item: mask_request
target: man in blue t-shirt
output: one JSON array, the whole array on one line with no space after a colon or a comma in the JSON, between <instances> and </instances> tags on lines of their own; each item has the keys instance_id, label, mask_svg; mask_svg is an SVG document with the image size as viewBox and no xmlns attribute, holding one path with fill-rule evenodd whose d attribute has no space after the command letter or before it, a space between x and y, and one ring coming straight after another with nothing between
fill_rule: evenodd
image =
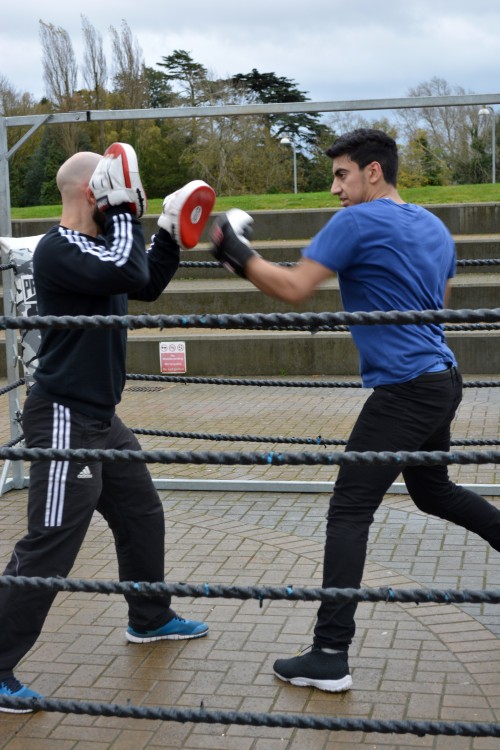
<instances>
[{"instance_id":1,"label":"man in blue t-shirt","mask_svg":"<svg viewBox=\"0 0 500 750\"><path fill-rule=\"evenodd\" d=\"M443 223L426 209L404 202L397 191L398 154L395 141L381 130L359 129L338 138L326 153L333 161L333 192L346 210L337 212L304 250L302 262L289 269L265 261L253 249L247 239L252 218L237 208L219 217L212 229L213 255L230 270L247 279L267 295L295 304L309 298L323 281L337 273L344 308L348 311L377 311L442 309L449 301L451 279L455 272L455 250L452 238ZM450 451L450 426L462 397L462 381L453 352L447 346L441 325L394 325L352 326L351 332L359 352L363 385L372 389L349 436L346 451ZM344 466L340 468L328 511L322 587L360 588L370 525L383 497L401 471L396 466ZM334 693L352 688L347 656L355 631L355 603L322 602L319 607L312 649L302 655L274 662L274 673L280 678L297 686L312 686ZM451 482L446 465L405 467L402 473L408 492L419 509L473 531L500 551L500 511L480 496Z\"/></svg>"}]
</instances>

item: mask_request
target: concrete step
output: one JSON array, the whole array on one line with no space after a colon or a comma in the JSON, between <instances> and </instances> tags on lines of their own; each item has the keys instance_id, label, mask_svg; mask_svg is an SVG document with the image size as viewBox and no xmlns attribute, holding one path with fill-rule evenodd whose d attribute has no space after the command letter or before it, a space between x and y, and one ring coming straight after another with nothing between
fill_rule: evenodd
<instances>
[{"instance_id":1,"label":"concrete step","mask_svg":"<svg viewBox=\"0 0 500 750\"><path fill-rule=\"evenodd\" d=\"M247 281L234 276L225 271L225 275L217 279L184 280L175 278L158 300L150 303L130 301L129 312L134 315L147 314L185 315L289 312L292 309L299 312L309 312L337 311L342 309L337 279L328 280L309 300L294 308L288 304L266 296ZM500 307L500 272L496 273L472 273L459 275L454 279L451 307L457 309L495 308Z\"/></svg>"},{"instance_id":2,"label":"concrete step","mask_svg":"<svg viewBox=\"0 0 500 750\"><path fill-rule=\"evenodd\" d=\"M217 278L180 277L176 275L167 288L155 302L130 301L129 313L133 315L149 314L154 315L189 315L287 312L292 309L301 312L337 311L342 309L338 281L334 278L326 281L313 297L295 308L285 303L266 296L247 281L231 274L223 268L218 271ZM457 275L453 282L453 293L450 307L457 309L495 308L500 307L500 269L495 273L489 268L480 272L475 269ZM3 314L3 292L0 287L0 314Z\"/></svg>"},{"instance_id":3,"label":"concrete step","mask_svg":"<svg viewBox=\"0 0 500 750\"><path fill-rule=\"evenodd\" d=\"M127 363L128 373L160 374L160 342L185 342L187 375L196 376L232 376L245 377L298 375L302 376L329 375L358 377L358 356L350 334L342 332L321 332L313 334L303 332L249 331L201 331L197 329L169 329L164 331L130 332ZM446 339L459 361L462 372L471 375L484 373L496 378L500 372L500 331L480 332L449 332Z\"/></svg>"},{"instance_id":4,"label":"concrete step","mask_svg":"<svg viewBox=\"0 0 500 750\"><path fill-rule=\"evenodd\" d=\"M458 260L491 260L500 259L500 234L483 234L454 236ZM280 240L254 241L252 244L255 250L267 260L276 263L297 263L301 258L301 250L307 246L309 240L305 239L300 240ZM198 267L185 267L181 266L176 273L175 279L222 279L228 273L224 268ZM181 252L181 263L215 263L214 257L209 252L209 243L200 243L195 249ZM457 267L457 273L490 273L494 271L500 272L500 264L479 266L471 265Z\"/></svg>"},{"instance_id":5,"label":"concrete step","mask_svg":"<svg viewBox=\"0 0 500 750\"><path fill-rule=\"evenodd\" d=\"M262 210L249 212L254 219L253 236L256 241L265 240L294 240L298 238L310 238L319 231L335 212L343 209L337 207L316 209ZM439 217L454 235L497 233L500 226L500 201L491 203L430 205L424 207ZM54 223L54 219L12 220L12 236L19 237L37 235L45 232ZM146 238L152 235L156 229L157 216L145 216L142 220ZM202 236L202 241L207 241L210 222ZM217 216L219 212L214 212L213 216Z\"/></svg>"},{"instance_id":6,"label":"concrete step","mask_svg":"<svg viewBox=\"0 0 500 750\"><path fill-rule=\"evenodd\" d=\"M171 329L161 331L157 329L130 331L128 337L127 372L160 376L160 343L184 342L186 347L187 376L246 377L299 375L306 377L329 375L358 378L358 356L350 335L346 332L319 332L315 334L297 331L254 331L182 329ZM477 331L471 332L447 332L447 340L459 362L463 373L470 376L483 375L496 379L500 372L500 331ZM5 344L3 334L0 338L0 376L6 377Z\"/></svg>"}]
</instances>

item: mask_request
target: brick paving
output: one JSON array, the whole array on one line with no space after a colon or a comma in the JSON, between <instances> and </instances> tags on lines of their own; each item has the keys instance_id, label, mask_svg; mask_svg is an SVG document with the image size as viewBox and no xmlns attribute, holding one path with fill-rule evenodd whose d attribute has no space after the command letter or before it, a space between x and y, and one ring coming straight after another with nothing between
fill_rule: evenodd
<instances>
[{"instance_id":1,"label":"brick paving","mask_svg":"<svg viewBox=\"0 0 500 750\"><path fill-rule=\"evenodd\" d=\"M228 710L320 716L413 720L500 721L500 619L497 605L464 605L364 603L358 607L357 634L349 656L355 687L342 696L286 685L271 674L275 657L291 655L310 644L317 603L226 599L182 598L174 603L181 615L206 620L210 626L209 637L195 641L136 645L125 642L126 605L119 595L59 593L40 639L17 670L19 678L48 697L150 706ZM160 490L167 522L166 579L193 583L320 586L327 493L178 490ZM168 722L41 712L26 716L0 715L0 750L135 750L159 748L193 750L351 750L355 748L486 750L498 747L498 739L375 734ZM197 384L144 384L128 383L118 412L131 427L235 435L346 438L366 393L359 389L317 389ZM480 538L419 512L405 495L388 493L372 527L364 586L459 588L500 588L499 558ZM156 478L334 481L335 467L150 465ZM454 438L498 438L499 388L469 388L454 423ZM107 525L96 515L70 577L118 580L114 549ZM14 490L0 496L0 566L6 562L15 541L24 533L26 490ZM185 450L302 450L302 446L141 436L142 447ZM496 465L474 465L449 469L455 481L479 484L500 484ZM9 439L6 395L0 401L2 443Z\"/></svg>"}]
</instances>

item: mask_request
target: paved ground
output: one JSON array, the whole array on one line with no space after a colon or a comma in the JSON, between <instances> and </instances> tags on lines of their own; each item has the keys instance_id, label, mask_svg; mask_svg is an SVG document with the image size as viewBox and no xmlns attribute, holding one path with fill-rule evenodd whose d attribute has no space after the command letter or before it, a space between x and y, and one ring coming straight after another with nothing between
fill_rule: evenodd
<instances>
[{"instance_id":1,"label":"paved ground","mask_svg":"<svg viewBox=\"0 0 500 750\"><path fill-rule=\"evenodd\" d=\"M48 697L151 706L228 710L320 716L415 720L500 721L500 619L498 605L361 604L358 609L358 630L350 658L355 688L342 696L289 686L272 676L272 663L278 655L291 655L310 644L317 603L259 602L228 599L184 599L175 601L181 615L205 619L211 626L207 639L136 646L125 641L126 607L119 595L59 594L39 641L18 669L18 677ZM251 585L320 586L324 523L328 494L208 491L161 491L167 523L166 573L170 581ZM486 750L499 747L499 739L392 735L201 724L42 713L23 717L0 714L0 750L140 750L144 748L198 750L352 750L356 748ZM366 393L353 388L318 389L190 384L147 384L131 382L118 411L131 427L230 434L346 438ZM500 560L481 539L418 512L405 495L388 494L373 526L364 581L365 586L460 588L500 588ZM155 477L212 479L335 480L335 469L323 467L291 467L151 465ZM499 388L468 388L454 426L454 438L498 438ZM71 577L117 580L113 545L107 526L96 516ZM26 490L7 491L0 499L0 566L6 563L14 542L24 533ZM143 448L229 450L301 450L298 446L152 437L141 438ZM479 484L500 483L496 465L450 468L456 481ZM0 399L3 417L1 442L9 440L6 395Z\"/></svg>"}]
</instances>

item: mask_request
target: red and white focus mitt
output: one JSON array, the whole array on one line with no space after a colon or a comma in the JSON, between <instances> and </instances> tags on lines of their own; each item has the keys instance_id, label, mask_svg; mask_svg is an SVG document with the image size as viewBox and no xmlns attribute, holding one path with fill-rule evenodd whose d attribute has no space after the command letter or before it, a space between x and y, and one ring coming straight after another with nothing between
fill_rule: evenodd
<instances>
[{"instance_id":1,"label":"red and white focus mitt","mask_svg":"<svg viewBox=\"0 0 500 750\"><path fill-rule=\"evenodd\" d=\"M170 234L180 247L184 249L193 249L198 242L214 205L216 196L214 189L202 180L194 180L175 192L164 198L162 213L158 219L158 225Z\"/></svg>"},{"instance_id":2,"label":"red and white focus mitt","mask_svg":"<svg viewBox=\"0 0 500 750\"><path fill-rule=\"evenodd\" d=\"M89 182L89 186L96 200L96 204L99 210L103 211L110 207L126 204L131 213L140 218L146 209L146 195L140 178L136 153L131 145L124 143L113 143L107 148L97 166Z\"/></svg>"},{"instance_id":3,"label":"red and white focus mitt","mask_svg":"<svg viewBox=\"0 0 500 750\"><path fill-rule=\"evenodd\" d=\"M244 278L246 278L245 267L251 257L261 257L252 247L249 240L252 234L253 219L249 214L238 208L234 208L219 216L214 222L209 233L214 246L209 250L213 256L230 271Z\"/></svg>"}]
</instances>

